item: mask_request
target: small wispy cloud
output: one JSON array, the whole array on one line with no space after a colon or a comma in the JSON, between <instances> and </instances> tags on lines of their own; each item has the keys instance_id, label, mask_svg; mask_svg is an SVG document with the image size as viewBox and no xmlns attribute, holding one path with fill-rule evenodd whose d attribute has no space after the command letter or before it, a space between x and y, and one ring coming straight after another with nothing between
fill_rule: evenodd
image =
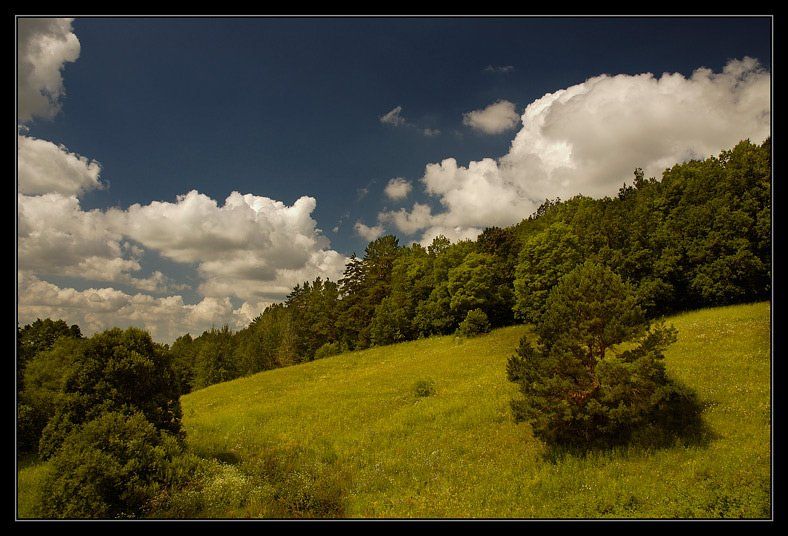
<instances>
[{"instance_id":1,"label":"small wispy cloud","mask_svg":"<svg viewBox=\"0 0 788 536\"><path fill-rule=\"evenodd\" d=\"M394 108L379 118L379 121L384 124L395 126L401 126L407 123L405 119L401 114L403 109L403 107L399 105Z\"/></svg>"},{"instance_id":2,"label":"small wispy cloud","mask_svg":"<svg viewBox=\"0 0 788 536\"><path fill-rule=\"evenodd\" d=\"M504 74L507 74L512 72L516 69L511 65L489 65L482 70L485 72Z\"/></svg>"},{"instance_id":3,"label":"small wispy cloud","mask_svg":"<svg viewBox=\"0 0 788 536\"><path fill-rule=\"evenodd\" d=\"M427 137L433 137L437 136L441 134L441 132L439 129L425 128L422 131L423 135Z\"/></svg>"}]
</instances>

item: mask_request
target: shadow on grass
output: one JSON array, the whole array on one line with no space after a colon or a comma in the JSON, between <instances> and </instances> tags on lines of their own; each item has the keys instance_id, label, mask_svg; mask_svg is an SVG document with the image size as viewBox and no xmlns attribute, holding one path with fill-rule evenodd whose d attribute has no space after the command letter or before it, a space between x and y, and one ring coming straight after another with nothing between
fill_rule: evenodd
<instances>
[{"instance_id":1,"label":"shadow on grass","mask_svg":"<svg viewBox=\"0 0 788 536\"><path fill-rule=\"evenodd\" d=\"M623 428L588 442L579 441L559 444L546 444L544 458L551 463L556 463L566 457L584 458L590 455L601 455L614 453L623 455L647 452L663 449L696 447L705 448L720 436L705 423L702 417L704 407L693 390L677 381L672 381L672 396L657 407L647 421L640 426L629 428Z\"/></svg>"},{"instance_id":2,"label":"shadow on grass","mask_svg":"<svg viewBox=\"0 0 788 536\"><path fill-rule=\"evenodd\" d=\"M235 453L230 451L225 451L221 452L212 453L211 457L221 462L226 464L235 465L239 464L241 460L239 456Z\"/></svg>"}]
</instances>

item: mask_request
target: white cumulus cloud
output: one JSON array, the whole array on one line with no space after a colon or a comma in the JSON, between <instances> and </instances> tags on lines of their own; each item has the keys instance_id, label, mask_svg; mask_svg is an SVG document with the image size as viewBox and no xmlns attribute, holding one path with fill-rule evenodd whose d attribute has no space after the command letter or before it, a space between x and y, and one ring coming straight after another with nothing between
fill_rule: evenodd
<instances>
[{"instance_id":1,"label":"white cumulus cloud","mask_svg":"<svg viewBox=\"0 0 788 536\"><path fill-rule=\"evenodd\" d=\"M412 184L407 179L397 177L390 180L388 182L384 189L384 191L387 197L392 200L401 200L406 198L412 190Z\"/></svg>"},{"instance_id":2,"label":"white cumulus cloud","mask_svg":"<svg viewBox=\"0 0 788 536\"><path fill-rule=\"evenodd\" d=\"M18 135L18 170L19 192L30 195L38 195L48 193L58 193L68 195L78 195L82 192L103 187L100 181L101 166L98 162L68 151L65 147L48 141L22 135Z\"/></svg>"},{"instance_id":3,"label":"white cumulus cloud","mask_svg":"<svg viewBox=\"0 0 788 536\"><path fill-rule=\"evenodd\" d=\"M202 280L200 291L207 296L236 296L245 300L258 300L262 298L279 298L288 293L295 284L319 276L336 280L342 273L346 257L329 248L330 242L317 227L311 215L316 206L315 198L303 196L290 206L266 197L232 192L222 205L200 192L192 191L178 197L175 203L155 201L147 205L134 204L126 210L112 209L106 212L113 228L122 231L124 235L167 258L180 263L195 263Z\"/></svg>"},{"instance_id":4,"label":"white cumulus cloud","mask_svg":"<svg viewBox=\"0 0 788 536\"><path fill-rule=\"evenodd\" d=\"M463 123L472 128L487 134L499 134L512 129L517 125L519 117L516 111L514 103L506 100L500 100L482 109L476 110L463 114Z\"/></svg>"},{"instance_id":5,"label":"white cumulus cloud","mask_svg":"<svg viewBox=\"0 0 788 536\"><path fill-rule=\"evenodd\" d=\"M139 327L148 330L154 339L161 342L169 342L188 332L195 336L212 327L220 327L226 324L235 329L239 329L248 325L248 316L261 308L258 304L243 304L235 310L229 298L206 297L194 304L186 304L180 295L157 297L141 293L131 294L109 287L84 289L63 288L23 272L19 272L19 298L18 311L20 323L27 324L38 318L57 318L79 325L84 334L89 335L113 327Z\"/></svg>"},{"instance_id":6,"label":"white cumulus cloud","mask_svg":"<svg viewBox=\"0 0 788 536\"><path fill-rule=\"evenodd\" d=\"M383 235L384 231L382 225L368 226L358 220L354 226L356 233L368 241L372 241Z\"/></svg>"},{"instance_id":7,"label":"white cumulus cloud","mask_svg":"<svg viewBox=\"0 0 788 536\"><path fill-rule=\"evenodd\" d=\"M422 232L424 238L446 228L458 235L468 236L489 225L511 225L532 214L544 200L581 194L597 197L614 194L625 181L630 181L635 167L643 168L647 176L660 176L665 168L677 162L714 155L746 138L760 144L770 133L770 74L754 59L746 57L740 60L731 60L719 73L701 67L687 77L681 74L600 75L571 87L547 94L527 106L522 117L522 126L512 142L509 152L499 159L485 158L462 167L453 157L427 165L421 181L427 193L438 200L444 210L428 213L417 203L410 212L383 212L379 216L380 221L391 221L403 232Z\"/></svg>"},{"instance_id":8,"label":"white cumulus cloud","mask_svg":"<svg viewBox=\"0 0 788 536\"><path fill-rule=\"evenodd\" d=\"M18 86L18 104L17 115L18 121L25 122L37 117L46 119L54 117L60 111L60 99L65 93L61 72L66 62L74 62L80 55L80 42L72 31L72 19L64 18L19 18L17 22Z\"/></svg>"}]
</instances>

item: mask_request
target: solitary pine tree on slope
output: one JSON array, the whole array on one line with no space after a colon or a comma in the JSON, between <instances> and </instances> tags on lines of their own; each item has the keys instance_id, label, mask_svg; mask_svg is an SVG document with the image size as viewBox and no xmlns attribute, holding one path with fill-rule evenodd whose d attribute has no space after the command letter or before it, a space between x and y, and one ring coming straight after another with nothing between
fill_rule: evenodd
<instances>
[{"instance_id":1,"label":"solitary pine tree on slope","mask_svg":"<svg viewBox=\"0 0 788 536\"><path fill-rule=\"evenodd\" d=\"M649 325L631 287L609 269L588 261L567 274L550 294L542 320L537 326L538 341L535 346L524 336L516 354L509 359L507 370L509 379L519 384L523 397L511 402L515 420L530 423L536 436L549 443L586 445L602 440L624 440L639 426L667 419L673 401L692 399L692 394L668 380L663 362L664 350L676 340L676 330L663 324ZM621 351L620 343L627 343L628 349Z\"/></svg>"}]
</instances>

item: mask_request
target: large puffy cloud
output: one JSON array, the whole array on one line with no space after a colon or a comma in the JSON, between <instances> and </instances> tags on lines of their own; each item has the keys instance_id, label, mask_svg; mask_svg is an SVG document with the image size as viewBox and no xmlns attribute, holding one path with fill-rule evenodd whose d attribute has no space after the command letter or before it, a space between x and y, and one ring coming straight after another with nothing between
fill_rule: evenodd
<instances>
[{"instance_id":1,"label":"large puffy cloud","mask_svg":"<svg viewBox=\"0 0 788 536\"><path fill-rule=\"evenodd\" d=\"M155 202L145 205L133 205L127 209L83 210L77 197L52 193L36 196L18 194L18 253L20 270L36 276L67 276L86 280L127 284L145 292L167 292L187 288L156 271L146 277L139 276L144 250L152 250L176 262L196 266L200 279L199 292L205 297L220 298L235 296L250 303L267 304L285 297L295 284L320 276L336 280L341 276L347 258L333 250L310 216L316 205L314 198L302 197L291 206L263 197L233 192L221 206L208 196L193 191L178 198L175 203Z\"/></svg>"},{"instance_id":2,"label":"large puffy cloud","mask_svg":"<svg viewBox=\"0 0 788 536\"><path fill-rule=\"evenodd\" d=\"M38 196L18 195L18 256L20 269L46 275L62 275L107 281L117 280L130 272L141 269L138 262L139 251L124 243L121 234L109 228L105 214L98 210L83 211L76 197L51 193Z\"/></svg>"},{"instance_id":3,"label":"large puffy cloud","mask_svg":"<svg viewBox=\"0 0 788 536\"><path fill-rule=\"evenodd\" d=\"M201 280L199 291L205 296L218 297L233 296L252 301L281 299L288 294L294 285L319 276L336 280L342 273L347 258L332 249L310 216L315 207L315 199L303 196L291 206L263 197L233 192L222 206L208 196L193 191L178 198L175 203L156 201L147 205L133 205L126 210L118 209L84 211L76 197L51 194L36 196L19 195L19 268L33 274L68 276L94 281L123 283L148 292L183 289L157 271L147 277L134 276L141 268L140 260L145 249L156 251L162 256L180 263L196 265Z\"/></svg>"},{"instance_id":4,"label":"large puffy cloud","mask_svg":"<svg viewBox=\"0 0 788 536\"><path fill-rule=\"evenodd\" d=\"M155 339L161 342L169 342L187 332L195 336L212 327L219 327L226 324L236 329L244 327L263 309L259 304L243 304L235 310L229 298L206 297L195 304L185 304L180 295L157 297L141 293L129 294L113 288L90 288L80 291L73 288L62 288L26 273L19 272L19 302L18 306L19 322L23 324L29 323L38 318L56 318L78 324L86 336L111 327L124 327L133 326L147 329Z\"/></svg>"},{"instance_id":5,"label":"large puffy cloud","mask_svg":"<svg viewBox=\"0 0 788 536\"><path fill-rule=\"evenodd\" d=\"M512 102L505 100L500 100L484 108L468 112L463 115L463 123L468 126L474 129L487 134L499 134L514 128L517 124L519 117L516 111L515 106Z\"/></svg>"},{"instance_id":6,"label":"large puffy cloud","mask_svg":"<svg viewBox=\"0 0 788 536\"><path fill-rule=\"evenodd\" d=\"M19 193L37 195L48 193L58 193L66 195L78 195L82 192L103 187L100 181L101 166L98 162L68 151L65 147L48 141L22 135L18 135L18 169Z\"/></svg>"},{"instance_id":7,"label":"large puffy cloud","mask_svg":"<svg viewBox=\"0 0 788 536\"><path fill-rule=\"evenodd\" d=\"M446 228L459 235L472 236L486 226L512 224L531 214L547 198L568 198L577 194L599 197L614 194L623 182L630 180L635 167L642 167L648 176L659 176L665 168L675 163L713 155L745 138L761 143L770 133L770 74L751 58L730 61L719 74L702 67L687 77L680 74L596 76L577 85L548 94L528 105L522 117L522 127L512 142L509 152L498 160L487 158L461 166L452 157L427 166L422 180L426 193L437 198L445 210L425 216L423 207L416 204L409 213L385 212L379 215L380 221L390 221L403 233L423 232L422 241Z\"/></svg>"},{"instance_id":8,"label":"large puffy cloud","mask_svg":"<svg viewBox=\"0 0 788 536\"><path fill-rule=\"evenodd\" d=\"M34 196L19 195L19 321L28 322L38 317L62 318L78 324L90 333L113 326L139 326L148 330L160 340L170 340L184 332L199 333L212 326L227 324L234 328L244 327L270 304L285 297L295 284L320 276L338 280L347 258L331 249L310 216L315 207L315 199L303 197L290 206L262 197L232 193L222 206L208 197L194 191L178 198L176 203L155 202L145 206L134 205L127 210L116 209L84 211L76 197L57 194ZM70 276L87 280L129 284L146 293L180 290L185 286L174 284L158 270L147 277L136 277L145 247L177 262L196 264L201 280L199 291L204 297L196 304L186 304L180 295L157 297L142 293L130 294L109 286L78 291L72 288L61 288L40 278L47 275ZM231 296L245 300L238 308L232 308Z\"/></svg>"},{"instance_id":9,"label":"large puffy cloud","mask_svg":"<svg viewBox=\"0 0 788 536\"><path fill-rule=\"evenodd\" d=\"M126 210L112 209L106 213L112 227L147 248L153 249L166 258L182 263L195 263L203 281L199 289L205 296L236 296L245 300L275 299L287 294L296 283L319 276L337 279L342 272L346 258L330 248L328 239L321 233L311 215L317 204L313 197L301 197L291 206L265 197L233 192L221 206L213 199L195 190L177 198L175 203L155 201L147 205L133 205Z\"/></svg>"},{"instance_id":10,"label":"large puffy cloud","mask_svg":"<svg viewBox=\"0 0 788 536\"><path fill-rule=\"evenodd\" d=\"M60 109L60 99L64 94L63 81L61 71L66 63L75 61L80 55L80 44L76 36L72 31L72 19L64 18L19 18L17 25L18 82L18 120L23 122L31 120L34 116L42 118L53 118Z\"/></svg>"}]
</instances>

